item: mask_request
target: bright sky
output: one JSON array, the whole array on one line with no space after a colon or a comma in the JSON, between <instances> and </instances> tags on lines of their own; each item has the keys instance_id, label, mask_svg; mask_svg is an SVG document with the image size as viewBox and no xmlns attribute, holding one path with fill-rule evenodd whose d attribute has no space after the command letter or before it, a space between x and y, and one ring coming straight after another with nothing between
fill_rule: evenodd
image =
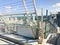
<instances>
[{"instance_id":1,"label":"bright sky","mask_svg":"<svg viewBox=\"0 0 60 45\"><path fill-rule=\"evenodd\" d=\"M22 2L19 2L23 0L0 0L0 14L6 14L6 13L19 13L21 12L24 11L24 8L23 7L21 7ZM60 0L36 0L36 5L37 5L38 14L41 10L42 7L44 9L44 13L47 8L49 11L60 11ZM30 2L31 0L26 0L27 1ZM29 9L33 10L32 8ZM29 5L29 3L26 4ZM29 7L28 8L29 8ZM31 11L30 11L31 12ZM45 13L44 14L45 14Z\"/></svg>"}]
</instances>

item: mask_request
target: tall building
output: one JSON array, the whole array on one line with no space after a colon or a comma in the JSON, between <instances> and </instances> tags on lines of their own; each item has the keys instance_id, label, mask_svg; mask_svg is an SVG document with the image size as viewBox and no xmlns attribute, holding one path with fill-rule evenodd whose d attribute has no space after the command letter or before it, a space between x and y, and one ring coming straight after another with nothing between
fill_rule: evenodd
<instances>
[{"instance_id":1,"label":"tall building","mask_svg":"<svg viewBox=\"0 0 60 45\"><path fill-rule=\"evenodd\" d=\"M60 28L60 12L58 12L57 15L57 23Z\"/></svg>"}]
</instances>

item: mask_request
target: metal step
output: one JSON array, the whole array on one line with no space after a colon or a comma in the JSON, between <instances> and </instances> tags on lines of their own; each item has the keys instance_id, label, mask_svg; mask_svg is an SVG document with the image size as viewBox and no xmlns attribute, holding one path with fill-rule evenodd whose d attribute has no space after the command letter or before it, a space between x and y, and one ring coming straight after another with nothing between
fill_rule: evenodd
<instances>
[{"instance_id":1,"label":"metal step","mask_svg":"<svg viewBox=\"0 0 60 45\"><path fill-rule=\"evenodd\" d=\"M0 38L0 45L14 45L16 44L12 42L4 39L2 38Z\"/></svg>"},{"instance_id":2,"label":"metal step","mask_svg":"<svg viewBox=\"0 0 60 45\"><path fill-rule=\"evenodd\" d=\"M2 33L2 35L0 32L0 38L2 38L11 42L16 43L14 44L25 45L33 45L30 43L35 42L37 42L37 40L29 39L25 37L25 38L22 36L20 36L12 34L6 34Z\"/></svg>"}]
</instances>

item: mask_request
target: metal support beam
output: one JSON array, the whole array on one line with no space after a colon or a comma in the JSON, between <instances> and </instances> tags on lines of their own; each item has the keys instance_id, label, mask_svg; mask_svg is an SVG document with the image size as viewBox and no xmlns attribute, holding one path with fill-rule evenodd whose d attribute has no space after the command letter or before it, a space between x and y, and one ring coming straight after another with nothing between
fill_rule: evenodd
<instances>
[{"instance_id":1,"label":"metal support beam","mask_svg":"<svg viewBox=\"0 0 60 45\"><path fill-rule=\"evenodd\" d=\"M25 12L26 13L29 25L30 25L30 21L29 14L26 4L25 0L22 0L24 6ZM31 25L30 27L34 36L33 36L35 39L35 34Z\"/></svg>"},{"instance_id":2,"label":"metal support beam","mask_svg":"<svg viewBox=\"0 0 60 45\"><path fill-rule=\"evenodd\" d=\"M38 37L38 41L39 39L38 43L42 43L43 41L43 29L42 24L43 26L42 22L43 24L43 10L42 8L41 15L42 15L41 18L41 26L40 28L39 18L38 20L37 10L35 2L35 0L32 0L34 8L36 14L37 24L38 30L37 31L38 35L37 33Z\"/></svg>"},{"instance_id":3,"label":"metal support beam","mask_svg":"<svg viewBox=\"0 0 60 45\"><path fill-rule=\"evenodd\" d=\"M39 30L39 22L37 12L36 3L35 5L35 0L32 0L32 1L34 7L34 9L36 16L37 21L36 19L37 23L37 29L36 34L36 38L39 38L38 34Z\"/></svg>"},{"instance_id":4,"label":"metal support beam","mask_svg":"<svg viewBox=\"0 0 60 45\"><path fill-rule=\"evenodd\" d=\"M34 9L36 16L37 22L38 20L37 10L35 0L32 0L32 1L34 8Z\"/></svg>"}]
</instances>

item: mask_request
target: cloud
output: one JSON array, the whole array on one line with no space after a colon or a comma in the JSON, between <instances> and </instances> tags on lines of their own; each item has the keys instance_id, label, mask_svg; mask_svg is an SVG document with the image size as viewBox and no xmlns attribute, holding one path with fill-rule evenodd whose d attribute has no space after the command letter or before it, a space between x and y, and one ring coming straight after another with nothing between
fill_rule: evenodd
<instances>
[{"instance_id":1,"label":"cloud","mask_svg":"<svg viewBox=\"0 0 60 45\"><path fill-rule=\"evenodd\" d=\"M10 10L12 7L8 5L9 6L5 6L6 11L7 10Z\"/></svg>"},{"instance_id":2,"label":"cloud","mask_svg":"<svg viewBox=\"0 0 60 45\"><path fill-rule=\"evenodd\" d=\"M9 12L13 12L17 10L17 9L12 6L8 5L4 7L6 8L5 9L7 13Z\"/></svg>"},{"instance_id":3,"label":"cloud","mask_svg":"<svg viewBox=\"0 0 60 45\"><path fill-rule=\"evenodd\" d=\"M5 6L5 8L6 12L10 12L12 8L12 6L9 5Z\"/></svg>"},{"instance_id":4,"label":"cloud","mask_svg":"<svg viewBox=\"0 0 60 45\"><path fill-rule=\"evenodd\" d=\"M54 7L60 8L60 3L57 3L53 5L51 6Z\"/></svg>"},{"instance_id":5,"label":"cloud","mask_svg":"<svg viewBox=\"0 0 60 45\"><path fill-rule=\"evenodd\" d=\"M1 12L0 15L3 15Z\"/></svg>"}]
</instances>

